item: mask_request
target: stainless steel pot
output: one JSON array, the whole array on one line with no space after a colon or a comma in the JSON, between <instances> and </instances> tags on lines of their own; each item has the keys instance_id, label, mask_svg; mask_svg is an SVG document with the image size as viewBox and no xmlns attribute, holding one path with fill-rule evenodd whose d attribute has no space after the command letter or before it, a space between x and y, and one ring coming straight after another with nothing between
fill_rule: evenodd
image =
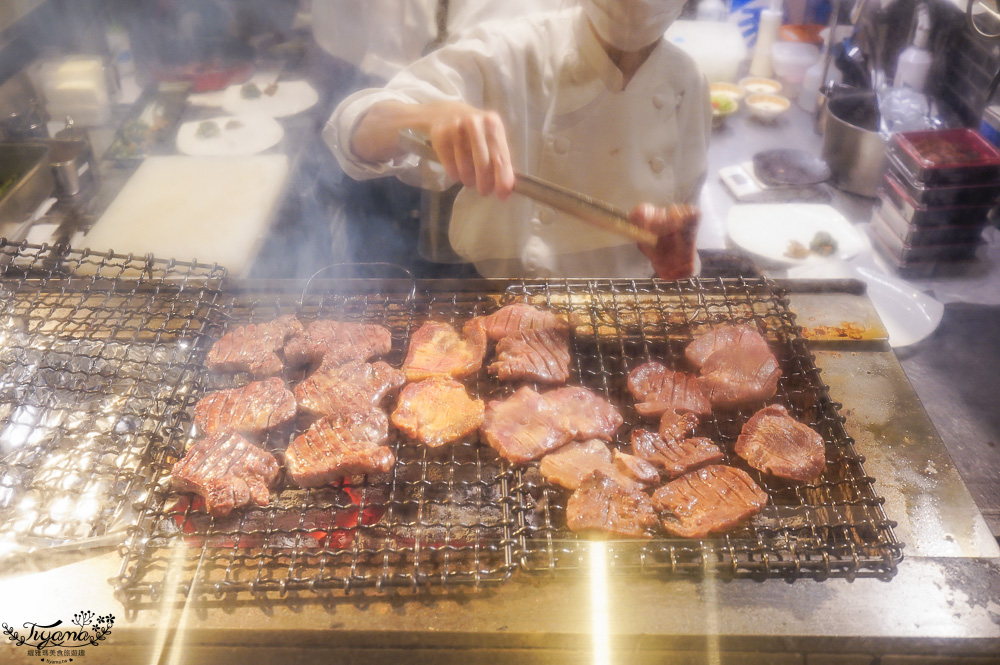
<instances>
[{"instance_id":1,"label":"stainless steel pot","mask_svg":"<svg viewBox=\"0 0 1000 665\"><path fill-rule=\"evenodd\" d=\"M822 156L830 167L833 184L844 191L868 197L875 197L887 164L885 138L878 132L879 114L875 92L861 91L838 94L827 100L824 110Z\"/></svg>"}]
</instances>

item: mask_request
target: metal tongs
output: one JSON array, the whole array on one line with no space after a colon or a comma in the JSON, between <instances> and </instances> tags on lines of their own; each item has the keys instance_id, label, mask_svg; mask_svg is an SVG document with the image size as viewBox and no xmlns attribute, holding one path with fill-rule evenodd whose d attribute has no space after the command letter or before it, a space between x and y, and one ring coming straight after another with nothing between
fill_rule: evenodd
<instances>
[{"instance_id":1,"label":"metal tongs","mask_svg":"<svg viewBox=\"0 0 1000 665\"><path fill-rule=\"evenodd\" d=\"M658 238L653 232L641 228L630 221L625 211L618 207L544 180L515 170L514 192L576 217L586 222L604 229L627 237L639 243L655 247ZM400 143L404 148L421 157L435 162L439 161L431 143L426 137L411 129L402 129L399 134Z\"/></svg>"}]
</instances>

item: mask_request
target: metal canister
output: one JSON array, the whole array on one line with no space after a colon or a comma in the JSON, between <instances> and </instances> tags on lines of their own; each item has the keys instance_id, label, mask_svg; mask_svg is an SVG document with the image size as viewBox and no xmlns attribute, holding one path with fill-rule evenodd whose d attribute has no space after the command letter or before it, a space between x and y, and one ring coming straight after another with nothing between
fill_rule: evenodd
<instances>
[{"instance_id":1,"label":"metal canister","mask_svg":"<svg viewBox=\"0 0 1000 665\"><path fill-rule=\"evenodd\" d=\"M81 188L96 189L100 182L97 164L87 130L76 126L71 117L66 117L66 127L55 134L50 162L54 170L57 182L64 193L72 196L78 193Z\"/></svg>"}]
</instances>

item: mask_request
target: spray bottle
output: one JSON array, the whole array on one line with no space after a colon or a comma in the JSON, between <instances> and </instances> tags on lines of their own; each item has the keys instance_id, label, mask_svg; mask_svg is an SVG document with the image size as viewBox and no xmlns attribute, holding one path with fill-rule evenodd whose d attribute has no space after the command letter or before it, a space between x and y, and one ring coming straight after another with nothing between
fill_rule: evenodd
<instances>
[{"instance_id":1,"label":"spray bottle","mask_svg":"<svg viewBox=\"0 0 1000 665\"><path fill-rule=\"evenodd\" d=\"M778 39L779 31L783 21L783 15L782 0L771 0L769 8L761 11L754 52L749 69L749 75L763 77L771 77L773 73L772 56L771 52L772 46Z\"/></svg>"},{"instance_id":2,"label":"spray bottle","mask_svg":"<svg viewBox=\"0 0 1000 665\"><path fill-rule=\"evenodd\" d=\"M924 2L916 7L916 25L911 45L902 51L898 59L895 76L893 83L893 87L907 87L919 92L923 92L933 58L927 47L929 39L931 25L929 9Z\"/></svg>"}]
</instances>

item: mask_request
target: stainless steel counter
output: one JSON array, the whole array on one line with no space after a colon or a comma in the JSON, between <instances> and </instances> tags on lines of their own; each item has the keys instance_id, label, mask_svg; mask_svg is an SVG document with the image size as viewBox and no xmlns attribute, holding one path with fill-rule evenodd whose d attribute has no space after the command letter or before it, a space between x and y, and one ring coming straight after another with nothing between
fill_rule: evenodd
<instances>
[{"instance_id":1,"label":"stainless steel counter","mask_svg":"<svg viewBox=\"0 0 1000 665\"><path fill-rule=\"evenodd\" d=\"M114 625L106 640L88 648L74 663L457 662L773 663L889 663L992 662L1000 652L1000 551L898 361L875 328L869 341L813 341L811 348L860 452L906 548L897 574L889 581L871 578L783 581L624 577L606 574L599 543L591 551L592 569L580 576L555 578L518 572L508 582L477 592L344 596L338 592L252 599L197 597L182 605L152 603L126 608L115 599L109 579L118 574L119 554L109 550L29 560L36 572L8 567L0 582L0 597L13 600L0 608L0 621L13 627L69 620L78 611L115 615ZM799 317L821 326L827 311L839 322L845 311L851 320L876 321L869 301L862 295L794 292L790 300ZM0 650L1 662L40 662L24 647L6 643Z\"/></svg>"}]
</instances>

